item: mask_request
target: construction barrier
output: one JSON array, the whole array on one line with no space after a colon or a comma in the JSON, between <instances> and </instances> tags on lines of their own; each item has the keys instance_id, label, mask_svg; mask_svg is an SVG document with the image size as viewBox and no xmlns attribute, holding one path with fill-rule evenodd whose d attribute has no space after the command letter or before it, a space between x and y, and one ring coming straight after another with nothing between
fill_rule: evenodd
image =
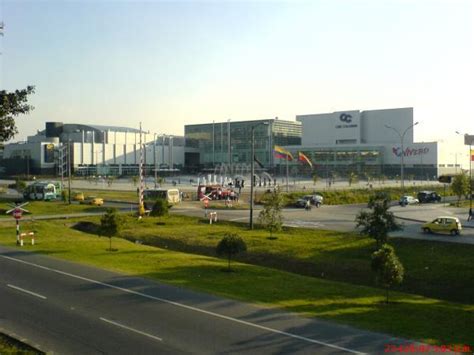
<instances>
[{"instance_id":1,"label":"construction barrier","mask_svg":"<svg viewBox=\"0 0 474 355\"><path fill-rule=\"evenodd\" d=\"M217 222L217 212L210 212L209 215L209 221L211 225L213 221L216 222Z\"/></svg>"},{"instance_id":2,"label":"construction barrier","mask_svg":"<svg viewBox=\"0 0 474 355\"><path fill-rule=\"evenodd\" d=\"M26 233L21 233L20 236L20 246L23 246L24 244L24 237L30 236L31 238L31 245L34 245L35 243L35 236L34 238L35 233L33 232L30 232Z\"/></svg>"}]
</instances>

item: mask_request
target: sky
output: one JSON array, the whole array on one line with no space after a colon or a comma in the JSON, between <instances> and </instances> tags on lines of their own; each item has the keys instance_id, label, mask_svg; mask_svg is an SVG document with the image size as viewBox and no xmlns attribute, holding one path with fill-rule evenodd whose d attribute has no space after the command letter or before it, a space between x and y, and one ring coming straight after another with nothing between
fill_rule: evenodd
<instances>
[{"instance_id":1,"label":"sky","mask_svg":"<svg viewBox=\"0 0 474 355\"><path fill-rule=\"evenodd\" d=\"M391 0L233 1L39 0L0 0L0 22L4 23L4 36L0 38L0 89L12 90L35 84L36 92L29 101L36 107L29 115L18 118L17 123L20 132L13 140L21 140L43 129L47 121L138 127L141 121L144 129L152 132L182 135L186 124L275 118L294 120L296 115L340 111L414 107L414 120L420 122L414 133L417 141L431 141L453 137L455 130L474 134L474 116L472 112L474 73L474 0Z\"/></svg>"}]
</instances>

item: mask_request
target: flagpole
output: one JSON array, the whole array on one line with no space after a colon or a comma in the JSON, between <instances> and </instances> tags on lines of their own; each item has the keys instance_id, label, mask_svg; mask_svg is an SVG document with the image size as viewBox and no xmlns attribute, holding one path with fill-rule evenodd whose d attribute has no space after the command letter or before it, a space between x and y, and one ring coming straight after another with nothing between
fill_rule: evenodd
<instances>
[{"instance_id":1,"label":"flagpole","mask_svg":"<svg viewBox=\"0 0 474 355\"><path fill-rule=\"evenodd\" d=\"M287 153L286 162L286 190L288 194L289 191L289 156Z\"/></svg>"}]
</instances>

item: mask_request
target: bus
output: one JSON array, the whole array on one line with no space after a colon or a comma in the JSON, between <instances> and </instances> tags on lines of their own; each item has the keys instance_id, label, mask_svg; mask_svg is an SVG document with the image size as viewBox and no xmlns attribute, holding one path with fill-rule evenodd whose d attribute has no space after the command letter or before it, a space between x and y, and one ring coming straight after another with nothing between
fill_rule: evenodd
<instances>
[{"instance_id":1,"label":"bus","mask_svg":"<svg viewBox=\"0 0 474 355\"><path fill-rule=\"evenodd\" d=\"M180 191L177 189L170 189L158 188L156 189L145 189L143 197L144 197L145 208L146 210L148 205L152 204L158 199L163 199L167 201L171 205L179 203L181 200Z\"/></svg>"},{"instance_id":2,"label":"bus","mask_svg":"<svg viewBox=\"0 0 474 355\"><path fill-rule=\"evenodd\" d=\"M47 201L59 199L61 198L61 193L62 191L60 182L54 181L45 182L39 181L41 182L35 182L27 186L23 193L24 198L30 200L42 200Z\"/></svg>"}]
</instances>

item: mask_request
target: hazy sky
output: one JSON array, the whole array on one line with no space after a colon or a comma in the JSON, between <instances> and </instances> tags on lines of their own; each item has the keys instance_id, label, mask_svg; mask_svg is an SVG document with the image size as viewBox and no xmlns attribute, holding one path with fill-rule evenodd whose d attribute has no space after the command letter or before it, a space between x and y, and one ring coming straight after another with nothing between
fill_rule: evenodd
<instances>
[{"instance_id":1,"label":"hazy sky","mask_svg":"<svg viewBox=\"0 0 474 355\"><path fill-rule=\"evenodd\" d=\"M17 119L20 133L15 139L21 139L43 128L46 121L77 122L137 127L142 120L144 129L161 133L184 134L184 124L215 121L260 119L276 117L294 120L297 114L320 113L353 109L370 109L414 107L415 120L421 121L415 132L416 139L425 141L443 138L457 130L474 132L474 1L373 0L281 1L132 1L86 0L82 1L0 0L0 19L5 25L4 38L0 37L1 87L8 90L35 85L37 92L30 100L36 108L31 115Z\"/></svg>"}]
</instances>

